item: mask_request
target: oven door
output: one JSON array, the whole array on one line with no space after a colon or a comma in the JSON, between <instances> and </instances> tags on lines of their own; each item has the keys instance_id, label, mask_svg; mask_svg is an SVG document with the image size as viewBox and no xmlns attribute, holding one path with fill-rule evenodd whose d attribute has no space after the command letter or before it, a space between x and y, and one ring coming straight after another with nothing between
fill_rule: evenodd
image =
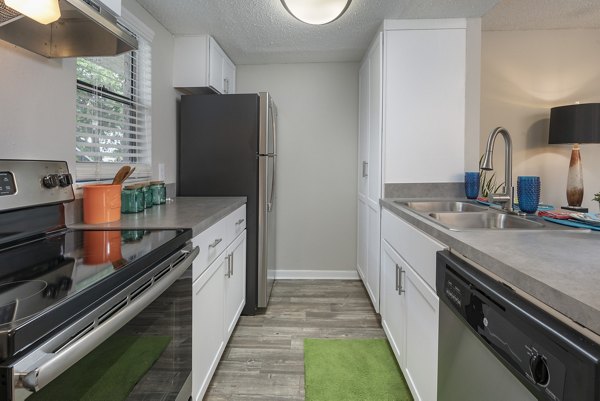
<instances>
[{"instance_id":1,"label":"oven door","mask_svg":"<svg viewBox=\"0 0 600 401\"><path fill-rule=\"evenodd\" d=\"M91 399L105 400L126 399L136 400L149 399L171 400L188 399L191 393L192 285L191 263L200 250L189 245L153 268L113 297L106 307L101 306L12 364L6 371L12 371L12 378L6 392L8 401L68 400Z\"/></svg>"}]
</instances>

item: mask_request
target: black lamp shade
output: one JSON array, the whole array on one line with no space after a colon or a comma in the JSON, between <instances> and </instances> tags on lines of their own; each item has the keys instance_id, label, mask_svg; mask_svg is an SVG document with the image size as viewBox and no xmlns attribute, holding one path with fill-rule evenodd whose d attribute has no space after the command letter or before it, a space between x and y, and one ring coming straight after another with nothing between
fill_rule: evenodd
<instances>
[{"instance_id":1,"label":"black lamp shade","mask_svg":"<svg viewBox=\"0 0 600 401\"><path fill-rule=\"evenodd\" d=\"M580 143L600 143L600 103L590 103L586 104L578 104L551 108L549 135L549 144Z\"/></svg>"}]
</instances>

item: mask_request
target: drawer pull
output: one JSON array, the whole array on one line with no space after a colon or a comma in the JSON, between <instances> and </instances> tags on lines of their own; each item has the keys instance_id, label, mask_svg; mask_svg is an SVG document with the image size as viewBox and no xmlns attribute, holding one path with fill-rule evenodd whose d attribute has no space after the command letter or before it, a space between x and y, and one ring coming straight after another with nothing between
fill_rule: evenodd
<instances>
[{"instance_id":1,"label":"drawer pull","mask_svg":"<svg viewBox=\"0 0 600 401\"><path fill-rule=\"evenodd\" d=\"M402 275L406 273L406 270L405 270L400 267L399 278L398 286L399 286L398 290L398 294L401 295L406 292L406 290L404 286L405 284L405 277L403 281L402 276Z\"/></svg>"},{"instance_id":2,"label":"drawer pull","mask_svg":"<svg viewBox=\"0 0 600 401\"><path fill-rule=\"evenodd\" d=\"M238 220L235 224L236 226L242 224L245 220L246 219L242 219Z\"/></svg>"},{"instance_id":3,"label":"drawer pull","mask_svg":"<svg viewBox=\"0 0 600 401\"><path fill-rule=\"evenodd\" d=\"M232 254L228 255L224 258L227 260L227 272L225 273L225 277L230 278L231 276L231 262L232 262L231 258Z\"/></svg>"},{"instance_id":4,"label":"drawer pull","mask_svg":"<svg viewBox=\"0 0 600 401\"><path fill-rule=\"evenodd\" d=\"M209 244L209 248L215 248L221 241L222 243L222 238L217 238L219 239L216 239L213 243Z\"/></svg>"}]
</instances>

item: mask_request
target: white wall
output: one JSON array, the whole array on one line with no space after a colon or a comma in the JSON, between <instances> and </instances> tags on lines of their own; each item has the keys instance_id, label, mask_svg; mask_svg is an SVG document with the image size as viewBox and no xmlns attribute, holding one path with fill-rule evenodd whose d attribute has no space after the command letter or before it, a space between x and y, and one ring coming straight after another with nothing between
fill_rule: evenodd
<instances>
[{"instance_id":1,"label":"white wall","mask_svg":"<svg viewBox=\"0 0 600 401\"><path fill-rule=\"evenodd\" d=\"M270 91L277 105L279 114L278 163L276 195L277 199L276 248L277 252L276 267L282 270L356 270L356 199L357 179L356 172L358 121L358 63L321 63L316 64L244 65L238 66L236 92L241 93Z\"/></svg>"},{"instance_id":2,"label":"white wall","mask_svg":"<svg viewBox=\"0 0 600 401\"><path fill-rule=\"evenodd\" d=\"M74 143L76 90L75 85L75 59L47 59L0 40L0 141L0 158L29 159L55 159L68 161L70 170L75 171ZM166 163L166 182L174 182L176 174L176 94L172 87L172 63L173 41L172 35L167 31L133 0L125 0L123 6L154 30L152 73L153 78L152 95L153 108L152 133L154 175L157 175L158 163Z\"/></svg>"},{"instance_id":3,"label":"white wall","mask_svg":"<svg viewBox=\"0 0 600 401\"><path fill-rule=\"evenodd\" d=\"M50 60L14 46L0 40L0 139L2 144L0 148L0 158L16 159L20 158L31 159L50 159L67 160L74 171L75 96L75 66L74 59Z\"/></svg>"},{"instance_id":4,"label":"white wall","mask_svg":"<svg viewBox=\"0 0 600 401\"><path fill-rule=\"evenodd\" d=\"M542 201L557 206L566 205L566 180L571 150L571 145L547 145L550 107L576 103L600 102L600 30L545 30L541 31L483 31L482 46L481 149L483 153L489 132L497 126L504 126L511 133L514 151L513 172L515 187L517 175L540 175L542 184ZM600 191L600 144L582 144L581 149L585 190L583 206L589 207L591 211L598 212L598 203L591 201L593 194ZM495 171L503 178L503 140L498 138L495 155Z\"/></svg>"}]
</instances>

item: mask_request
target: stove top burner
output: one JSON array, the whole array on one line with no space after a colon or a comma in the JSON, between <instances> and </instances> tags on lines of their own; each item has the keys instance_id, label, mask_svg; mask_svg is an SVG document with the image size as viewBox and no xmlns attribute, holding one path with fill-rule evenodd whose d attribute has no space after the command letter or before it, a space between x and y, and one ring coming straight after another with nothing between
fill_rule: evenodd
<instances>
[{"instance_id":1,"label":"stove top burner","mask_svg":"<svg viewBox=\"0 0 600 401\"><path fill-rule=\"evenodd\" d=\"M48 282L41 280L32 280L28 281L19 281L11 283L0 284L0 326L28 316L23 316L23 312L26 313L31 310L31 303L35 303L38 297L43 297L48 286Z\"/></svg>"}]
</instances>

